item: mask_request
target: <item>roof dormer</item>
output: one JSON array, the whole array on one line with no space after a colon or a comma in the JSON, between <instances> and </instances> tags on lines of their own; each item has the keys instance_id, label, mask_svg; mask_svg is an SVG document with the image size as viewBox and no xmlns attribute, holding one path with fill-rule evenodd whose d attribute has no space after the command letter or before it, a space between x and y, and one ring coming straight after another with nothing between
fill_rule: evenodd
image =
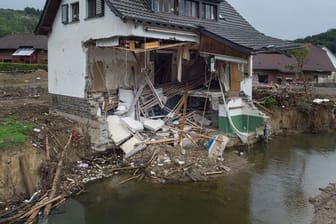
<instances>
[{"instance_id":1,"label":"roof dormer","mask_svg":"<svg viewBox=\"0 0 336 224\"><path fill-rule=\"evenodd\" d=\"M157 12L175 15L187 17L197 18L209 20L217 20L218 16L218 5L220 1L208 0L151 0L151 6L153 12Z\"/></svg>"}]
</instances>

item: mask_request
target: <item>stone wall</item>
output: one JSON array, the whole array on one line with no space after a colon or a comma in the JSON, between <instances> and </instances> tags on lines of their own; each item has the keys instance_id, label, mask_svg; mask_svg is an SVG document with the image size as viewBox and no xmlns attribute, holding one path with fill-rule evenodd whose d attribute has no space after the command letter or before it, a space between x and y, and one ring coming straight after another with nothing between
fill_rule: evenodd
<instances>
[{"instance_id":1,"label":"stone wall","mask_svg":"<svg viewBox=\"0 0 336 224\"><path fill-rule=\"evenodd\" d=\"M93 114L95 114L95 110L90 105L89 101L86 99L74 97L59 95L53 94L49 94L49 99L50 111L53 112L61 112L66 113L68 114L90 119L93 118Z\"/></svg>"}]
</instances>

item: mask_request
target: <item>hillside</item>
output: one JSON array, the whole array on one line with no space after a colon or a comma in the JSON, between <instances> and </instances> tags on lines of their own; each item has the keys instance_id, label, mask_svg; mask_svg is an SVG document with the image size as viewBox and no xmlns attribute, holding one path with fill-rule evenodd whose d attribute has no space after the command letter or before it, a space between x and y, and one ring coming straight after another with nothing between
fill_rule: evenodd
<instances>
[{"instance_id":1,"label":"hillside","mask_svg":"<svg viewBox=\"0 0 336 224\"><path fill-rule=\"evenodd\" d=\"M334 53L336 53L336 29L331 29L326 32L319 34L311 36L306 37L302 39L297 39L296 42L303 43L307 43L305 42L312 43L318 45L322 45L327 47Z\"/></svg>"},{"instance_id":2,"label":"hillside","mask_svg":"<svg viewBox=\"0 0 336 224\"><path fill-rule=\"evenodd\" d=\"M35 27L38 22L41 12L39 9L36 9L27 7L23 10L1 9L0 10L0 37L8 34L19 33L31 33L34 31Z\"/></svg>"}]
</instances>

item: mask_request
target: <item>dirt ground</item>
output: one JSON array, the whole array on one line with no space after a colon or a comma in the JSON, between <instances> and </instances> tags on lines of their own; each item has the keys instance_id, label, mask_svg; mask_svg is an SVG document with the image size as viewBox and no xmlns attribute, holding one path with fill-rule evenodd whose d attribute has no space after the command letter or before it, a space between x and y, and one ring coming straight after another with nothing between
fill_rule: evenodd
<instances>
[{"instance_id":1,"label":"dirt ground","mask_svg":"<svg viewBox=\"0 0 336 224\"><path fill-rule=\"evenodd\" d=\"M42 70L38 70L30 73L0 73L0 99L11 99L32 98L39 98L39 99L47 97L48 75L46 71Z\"/></svg>"},{"instance_id":2,"label":"dirt ground","mask_svg":"<svg viewBox=\"0 0 336 224\"><path fill-rule=\"evenodd\" d=\"M45 168L49 165L53 166L57 159L57 155L61 147L54 143L56 138L63 146L66 142L68 137L73 130L80 136L84 136L83 128L78 124L63 118L49 114L47 101L39 99L28 99L0 100L0 117L14 117L18 122L32 123L34 129L23 146L13 147L4 149L0 149L0 171L1 182L0 183L0 203L6 201L21 201L28 197L25 184L19 159L22 155L25 160L30 171L30 176L34 186L34 190L40 189L48 185L48 180L43 178L50 176L48 172ZM89 142L84 138L73 143L67 155L68 162L77 161L87 153L89 148ZM47 135L49 138L49 160L47 164L46 160L46 141ZM54 140L52 136L56 136Z\"/></svg>"}]
</instances>

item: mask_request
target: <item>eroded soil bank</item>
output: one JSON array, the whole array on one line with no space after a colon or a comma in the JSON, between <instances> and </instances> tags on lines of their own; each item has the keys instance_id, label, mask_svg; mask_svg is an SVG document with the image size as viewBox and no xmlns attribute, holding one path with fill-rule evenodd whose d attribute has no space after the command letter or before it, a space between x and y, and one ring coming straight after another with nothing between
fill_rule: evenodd
<instances>
[{"instance_id":1,"label":"eroded soil bank","mask_svg":"<svg viewBox=\"0 0 336 224\"><path fill-rule=\"evenodd\" d=\"M261 106L270 117L270 122L273 134L278 135L291 135L302 132L311 133L317 133L329 131L334 131L336 128L336 97L333 90L324 87L324 93L322 96L319 90L308 94L295 92L289 92L281 90L255 90L254 95L259 101L264 103ZM311 198L310 201L314 206L315 213L312 224L327 224L336 223L336 188L334 183L332 183L325 188L320 188L321 194Z\"/></svg>"}]
</instances>

